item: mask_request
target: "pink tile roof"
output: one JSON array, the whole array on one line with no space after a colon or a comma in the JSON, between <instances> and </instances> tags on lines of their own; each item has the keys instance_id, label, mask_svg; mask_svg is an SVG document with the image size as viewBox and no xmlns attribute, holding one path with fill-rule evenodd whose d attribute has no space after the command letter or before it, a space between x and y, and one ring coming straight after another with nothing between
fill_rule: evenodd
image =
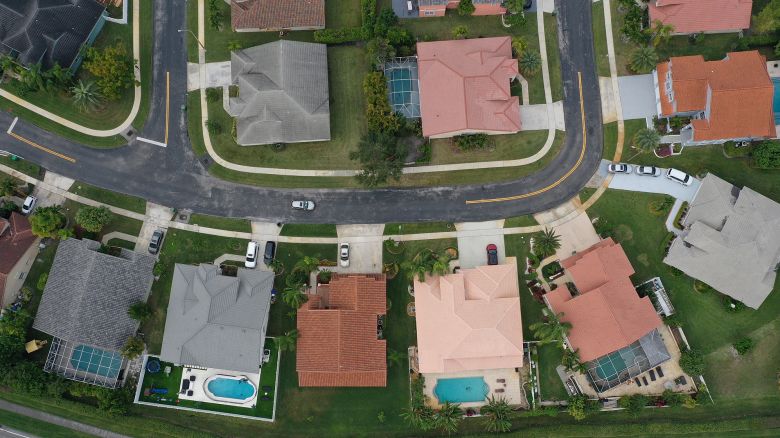
<instances>
[{"instance_id":1,"label":"pink tile roof","mask_svg":"<svg viewBox=\"0 0 780 438\"><path fill-rule=\"evenodd\" d=\"M0 218L0 303L4 294L7 276L14 268L25 253L36 240L36 236L32 234L30 223L26 217L15 212L12 212L8 220Z\"/></svg>"},{"instance_id":2,"label":"pink tile roof","mask_svg":"<svg viewBox=\"0 0 780 438\"><path fill-rule=\"evenodd\" d=\"M323 28L325 24L325 0L231 0L231 24L234 29L284 29L307 28Z\"/></svg>"},{"instance_id":3,"label":"pink tile roof","mask_svg":"<svg viewBox=\"0 0 780 438\"><path fill-rule=\"evenodd\" d=\"M686 34L704 32L739 31L750 27L752 0L649 0L648 5L650 21L659 20L665 24L672 24L675 33Z\"/></svg>"},{"instance_id":4,"label":"pink tile roof","mask_svg":"<svg viewBox=\"0 0 780 438\"><path fill-rule=\"evenodd\" d=\"M519 97L510 95L510 80L519 74L517 61L512 58L511 38L507 37L486 38L417 43L423 136L441 136L456 135L461 132L518 132L521 128L519 110Z\"/></svg>"},{"instance_id":5,"label":"pink tile roof","mask_svg":"<svg viewBox=\"0 0 780 438\"><path fill-rule=\"evenodd\" d=\"M629 277L634 271L621 246L609 238L576 255L562 261L561 264L572 278L579 291L579 295L573 297L567 289L560 287L546 295L548 302L556 313L564 313L562 320L573 324L568 339L573 348L578 349L581 361L590 361L629 345L660 325L661 321L648 297L639 298Z\"/></svg>"},{"instance_id":6,"label":"pink tile roof","mask_svg":"<svg viewBox=\"0 0 780 438\"><path fill-rule=\"evenodd\" d=\"M523 366L523 343L516 259L507 257L506 264L465 269L455 274L427 277L425 282L414 281L419 363L420 373L445 373L472 370L511 368Z\"/></svg>"}]
</instances>

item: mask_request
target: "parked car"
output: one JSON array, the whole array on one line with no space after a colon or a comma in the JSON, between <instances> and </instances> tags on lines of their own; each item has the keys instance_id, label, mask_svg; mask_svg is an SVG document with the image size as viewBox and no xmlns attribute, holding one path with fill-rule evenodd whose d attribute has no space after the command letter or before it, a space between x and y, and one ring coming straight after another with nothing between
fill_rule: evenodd
<instances>
[{"instance_id":1,"label":"parked car","mask_svg":"<svg viewBox=\"0 0 780 438\"><path fill-rule=\"evenodd\" d=\"M661 175L661 170L654 166L636 166L636 174L642 176L650 176L657 177Z\"/></svg>"},{"instance_id":2,"label":"parked car","mask_svg":"<svg viewBox=\"0 0 780 438\"><path fill-rule=\"evenodd\" d=\"M314 201L306 200L294 200L296 201L292 201L292 208L298 210L311 211L315 209L315 205Z\"/></svg>"},{"instance_id":3,"label":"parked car","mask_svg":"<svg viewBox=\"0 0 780 438\"><path fill-rule=\"evenodd\" d=\"M165 234L163 230L158 229L153 232L148 248L149 253L154 254L158 253L162 245Z\"/></svg>"},{"instance_id":4,"label":"parked car","mask_svg":"<svg viewBox=\"0 0 780 438\"><path fill-rule=\"evenodd\" d=\"M676 169L671 168L666 172L666 177L671 180L675 181L685 186L691 185L693 181L693 177L681 171Z\"/></svg>"},{"instance_id":5,"label":"parked car","mask_svg":"<svg viewBox=\"0 0 780 438\"><path fill-rule=\"evenodd\" d=\"M267 266L271 266L270 265L273 260L275 256L276 243L273 241L268 241L265 246L264 255L264 262Z\"/></svg>"},{"instance_id":6,"label":"parked car","mask_svg":"<svg viewBox=\"0 0 780 438\"><path fill-rule=\"evenodd\" d=\"M33 196L28 196L25 200L22 207L22 214L28 215L33 209L37 201L37 198Z\"/></svg>"},{"instance_id":7,"label":"parked car","mask_svg":"<svg viewBox=\"0 0 780 438\"><path fill-rule=\"evenodd\" d=\"M350 247L349 243L342 243L340 246L339 252L340 266L345 268L349 266Z\"/></svg>"},{"instance_id":8,"label":"parked car","mask_svg":"<svg viewBox=\"0 0 780 438\"><path fill-rule=\"evenodd\" d=\"M613 173L630 174L632 171L632 166L628 164L622 163L613 163L608 165L608 172Z\"/></svg>"},{"instance_id":9,"label":"parked car","mask_svg":"<svg viewBox=\"0 0 780 438\"><path fill-rule=\"evenodd\" d=\"M498 260L497 247L495 244L488 244L486 248L487 256L487 264L490 265L496 265L498 264Z\"/></svg>"},{"instance_id":10,"label":"parked car","mask_svg":"<svg viewBox=\"0 0 780 438\"><path fill-rule=\"evenodd\" d=\"M245 266L247 268L255 268L257 264L258 253L259 249L259 245L254 241L250 241L248 245L246 253Z\"/></svg>"}]
</instances>

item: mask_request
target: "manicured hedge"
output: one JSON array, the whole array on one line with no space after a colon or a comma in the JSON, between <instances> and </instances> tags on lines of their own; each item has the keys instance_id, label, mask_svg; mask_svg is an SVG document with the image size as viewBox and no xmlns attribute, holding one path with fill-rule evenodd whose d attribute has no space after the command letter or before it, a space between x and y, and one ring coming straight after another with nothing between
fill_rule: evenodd
<instances>
[{"instance_id":1,"label":"manicured hedge","mask_svg":"<svg viewBox=\"0 0 780 438\"><path fill-rule=\"evenodd\" d=\"M327 29L319 30L314 32L314 38L315 42L326 44L336 44L348 42L360 41L366 39L366 35L363 28L357 27L351 27L353 28Z\"/></svg>"}]
</instances>

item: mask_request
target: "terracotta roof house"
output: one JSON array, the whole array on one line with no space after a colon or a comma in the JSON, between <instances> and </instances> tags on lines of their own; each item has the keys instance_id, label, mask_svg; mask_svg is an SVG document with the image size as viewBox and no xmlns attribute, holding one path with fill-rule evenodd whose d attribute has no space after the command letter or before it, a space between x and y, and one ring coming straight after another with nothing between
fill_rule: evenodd
<instances>
[{"instance_id":1,"label":"terracotta roof house","mask_svg":"<svg viewBox=\"0 0 780 438\"><path fill-rule=\"evenodd\" d=\"M701 55L673 57L668 61L657 65L654 76L657 110L659 117L692 116L691 122L680 131L682 145L715 144L730 141L776 138L775 118L773 107L774 86L768 74L765 58L757 51L729 52L724 59L716 61L705 61Z\"/></svg>"},{"instance_id":2,"label":"terracotta roof house","mask_svg":"<svg viewBox=\"0 0 780 438\"><path fill-rule=\"evenodd\" d=\"M438 138L473 133L500 134L515 133L521 130L519 98L510 94L510 82L519 75L518 64L512 57L511 39L507 37L484 38L417 43L421 116L424 137Z\"/></svg>"},{"instance_id":3,"label":"terracotta roof house","mask_svg":"<svg viewBox=\"0 0 780 438\"><path fill-rule=\"evenodd\" d=\"M13 211L8 219L0 218L0 308L10 305L14 300L23 283L32 262L37 252L37 237L32 234L30 223L26 217Z\"/></svg>"},{"instance_id":4,"label":"terracotta roof house","mask_svg":"<svg viewBox=\"0 0 780 438\"><path fill-rule=\"evenodd\" d=\"M90 240L81 240L70 238L59 243L33 326L32 327L53 337L43 371L54 373L69 379L113 389L122 383L122 371L127 361L118 353L129 338L135 335L140 323L128 316L128 308L139 301L146 301L154 278L152 272L155 260L152 255L121 249L120 253L114 255L100 252L101 243Z\"/></svg>"},{"instance_id":5,"label":"terracotta roof house","mask_svg":"<svg viewBox=\"0 0 780 438\"><path fill-rule=\"evenodd\" d=\"M330 283L318 285L316 294L310 296L308 301L297 311L297 328L299 332L296 350L296 359L299 387L385 387L387 383L386 342L383 338L382 331L386 309L386 277L382 275L356 274L333 274Z\"/></svg>"},{"instance_id":6,"label":"terracotta roof house","mask_svg":"<svg viewBox=\"0 0 780 438\"><path fill-rule=\"evenodd\" d=\"M672 25L674 29L674 34L719 33L739 32L750 27L752 0L650 0L647 4L648 8L650 24L658 20L667 25Z\"/></svg>"},{"instance_id":7,"label":"terracotta roof house","mask_svg":"<svg viewBox=\"0 0 780 438\"><path fill-rule=\"evenodd\" d=\"M236 135L238 144L243 146L282 143L291 143L331 140L330 123L327 54L326 45L303 42L282 40L232 52L231 57L231 68L232 80L239 88L238 96L229 99L229 114L236 118Z\"/></svg>"},{"instance_id":8,"label":"terracotta roof house","mask_svg":"<svg viewBox=\"0 0 780 438\"><path fill-rule=\"evenodd\" d=\"M233 30L238 32L323 29L325 25L325 0L230 0L231 12L231 23Z\"/></svg>"},{"instance_id":9,"label":"terracotta roof house","mask_svg":"<svg viewBox=\"0 0 780 438\"><path fill-rule=\"evenodd\" d=\"M780 204L746 187L740 189L710 173L704 179L684 219L684 230L673 242L664 262L709 285L720 292L742 302L751 308L758 309L774 288L777 273L776 269L780 261Z\"/></svg>"},{"instance_id":10,"label":"terracotta roof house","mask_svg":"<svg viewBox=\"0 0 780 438\"><path fill-rule=\"evenodd\" d=\"M75 71L81 63L84 47L92 44L102 29L106 19L105 6L94 0L0 0L0 53L14 56L20 64L28 67L39 62L45 71L56 64Z\"/></svg>"},{"instance_id":11,"label":"terracotta roof house","mask_svg":"<svg viewBox=\"0 0 780 438\"><path fill-rule=\"evenodd\" d=\"M418 4L420 17L425 17L444 16L447 9L456 9L460 0L419 0ZM503 0L473 0L473 4L475 8L473 15L500 15L506 13L506 8L503 7Z\"/></svg>"},{"instance_id":12,"label":"terracotta roof house","mask_svg":"<svg viewBox=\"0 0 780 438\"><path fill-rule=\"evenodd\" d=\"M573 256L561 261L561 265L571 278L578 292L574 294L565 287L560 287L546 294L545 299L554 313L563 313L561 320L572 325L567 341L570 347L577 351L582 362L588 362L588 374L597 390L602 391L615 386L669 359L669 355L657 330L663 324L648 296L640 298L629 278L634 271L620 244L608 238Z\"/></svg>"},{"instance_id":13,"label":"terracotta roof house","mask_svg":"<svg viewBox=\"0 0 780 438\"><path fill-rule=\"evenodd\" d=\"M458 372L523 367L523 342L516 260L510 257L505 264L463 269L456 273L442 276L428 276L423 283L415 279L414 285L419 371L423 373L454 373Z\"/></svg>"}]
</instances>

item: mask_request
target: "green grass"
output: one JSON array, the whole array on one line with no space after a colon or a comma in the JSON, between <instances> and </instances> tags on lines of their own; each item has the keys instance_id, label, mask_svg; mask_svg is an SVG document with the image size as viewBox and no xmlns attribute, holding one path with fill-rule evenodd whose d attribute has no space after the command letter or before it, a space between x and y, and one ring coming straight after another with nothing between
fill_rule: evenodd
<instances>
[{"instance_id":1,"label":"green grass","mask_svg":"<svg viewBox=\"0 0 780 438\"><path fill-rule=\"evenodd\" d=\"M207 154L203 137L203 125L201 119L200 90L188 92L186 113L188 122L188 133L193 150L196 156L201 157Z\"/></svg>"},{"instance_id":2,"label":"green grass","mask_svg":"<svg viewBox=\"0 0 780 438\"><path fill-rule=\"evenodd\" d=\"M104 226L100 233L95 236L88 232L86 237L100 240L105 235L114 231L120 232L135 236L138 236L143 225L141 221L120 215L112 213L112 218L110 222ZM69 226L72 227L76 225L75 217L79 208L85 205L68 199L63 203L62 208L63 212L68 219Z\"/></svg>"},{"instance_id":3,"label":"green grass","mask_svg":"<svg viewBox=\"0 0 780 438\"><path fill-rule=\"evenodd\" d=\"M32 433L38 436L44 436L52 438L71 438L88 437L92 436L60 426L25 416L10 412L11 411L0 410L0 423L3 427L13 429L19 431Z\"/></svg>"},{"instance_id":4,"label":"green grass","mask_svg":"<svg viewBox=\"0 0 780 438\"><path fill-rule=\"evenodd\" d=\"M449 222L419 222L415 223L389 223L384 226L384 235L408 234L429 233L446 232L455 231L454 223Z\"/></svg>"},{"instance_id":5,"label":"green grass","mask_svg":"<svg viewBox=\"0 0 780 438\"><path fill-rule=\"evenodd\" d=\"M688 36L683 35L679 36L673 36L667 43L659 45L658 50L659 59L665 60L672 56L702 55L707 60L720 60L724 58L728 52L734 50L739 39L739 34L735 33L725 33L723 34L709 34L701 35L697 38L696 43L692 43Z\"/></svg>"},{"instance_id":6,"label":"green grass","mask_svg":"<svg viewBox=\"0 0 780 438\"><path fill-rule=\"evenodd\" d=\"M126 240L115 238L114 239L110 239L106 244L110 246L112 246L124 248L132 251L135 247L135 243Z\"/></svg>"},{"instance_id":7,"label":"green grass","mask_svg":"<svg viewBox=\"0 0 780 438\"><path fill-rule=\"evenodd\" d=\"M624 141L622 158L628 158L634 155L635 151L631 149L633 138L637 131L646 127L646 122L642 119L636 120L628 120L624 121ZM604 135L604 144L602 158L613 162L617 146L617 122L612 122L607 124L603 125Z\"/></svg>"},{"instance_id":8,"label":"green grass","mask_svg":"<svg viewBox=\"0 0 780 438\"><path fill-rule=\"evenodd\" d=\"M488 148L484 150L462 151L458 148L454 138L436 139L431 139L432 157L430 164L434 165L439 164L466 163L484 161L512 160L530 157L541 149L545 143L548 133L545 129L535 131L523 131L513 134L496 135L488 137Z\"/></svg>"},{"instance_id":9,"label":"green grass","mask_svg":"<svg viewBox=\"0 0 780 438\"><path fill-rule=\"evenodd\" d=\"M360 3L352 0L328 0L325 4L325 19L326 28L331 28L336 29L346 27L360 27L362 21Z\"/></svg>"},{"instance_id":10,"label":"green grass","mask_svg":"<svg viewBox=\"0 0 780 438\"><path fill-rule=\"evenodd\" d=\"M81 182L76 181L70 188L69 192L103 203L138 213L145 214L146 210L146 201L141 198L110 191Z\"/></svg>"},{"instance_id":11,"label":"green grass","mask_svg":"<svg viewBox=\"0 0 780 438\"><path fill-rule=\"evenodd\" d=\"M251 222L246 219L221 217L193 213L190 217L189 223L199 225L203 227L213 228L225 230L251 233Z\"/></svg>"},{"instance_id":12,"label":"green grass","mask_svg":"<svg viewBox=\"0 0 780 438\"><path fill-rule=\"evenodd\" d=\"M142 324L142 331L145 335L148 349L151 354L159 354L162 342L162 338L165 324L165 319L172 281L174 265L178 263L185 264L212 263L216 258L224 254L233 254L242 255L248 242L247 240L220 237L200 234L179 230L169 230L165 238L163 246L160 252L159 260L164 265L165 269L159 280L152 285L152 292L148 301L154 310L153 316Z\"/></svg>"},{"instance_id":13,"label":"green grass","mask_svg":"<svg viewBox=\"0 0 780 438\"><path fill-rule=\"evenodd\" d=\"M613 33L613 38L617 72L618 76L633 74L629 71L630 57L631 53L638 47L624 37L620 31L623 22L623 18L625 14L619 11L617 1L611 1L611 13Z\"/></svg>"},{"instance_id":14,"label":"green grass","mask_svg":"<svg viewBox=\"0 0 780 438\"><path fill-rule=\"evenodd\" d=\"M29 176L36 178L40 178L42 173L42 168L38 165L32 162L28 161L22 159L14 161L9 157L4 156L0 156L0 164L10 167Z\"/></svg>"},{"instance_id":15,"label":"green grass","mask_svg":"<svg viewBox=\"0 0 780 438\"><path fill-rule=\"evenodd\" d=\"M584 203L591 198L592 195L596 192L596 188L591 188L585 187L580 191L578 195L581 203L585 204Z\"/></svg>"},{"instance_id":16,"label":"green grass","mask_svg":"<svg viewBox=\"0 0 780 438\"><path fill-rule=\"evenodd\" d=\"M337 237L337 232L336 225L332 224L284 224L280 233L280 235L286 236L309 237Z\"/></svg>"},{"instance_id":17,"label":"green grass","mask_svg":"<svg viewBox=\"0 0 780 438\"><path fill-rule=\"evenodd\" d=\"M546 401L555 400L568 400L568 394L556 370L557 366L561 364L562 354L562 350L554 345L545 345L538 347L539 361L539 367L540 389L542 399Z\"/></svg>"},{"instance_id":18,"label":"green grass","mask_svg":"<svg viewBox=\"0 0 780 438\"><path fill-rule=\"evenodd\" d=\"M504 228L525 227L539 225L535 218L531 215L526 215L522 216L518 216L512 217L506 219L504 224Z\"/></svg>"},{"instance_id":19,"label":"green grass","mask_svg":"<svg viewBox=\"0 0 780 438\"><path fill-rule=\"evenodd\" d=\"M610 76L609 63L606 36L604 9L604 5L603 1L596 1L592 6L592 24L597 72L599 76Z\"/></svg>"}]
</instances>

